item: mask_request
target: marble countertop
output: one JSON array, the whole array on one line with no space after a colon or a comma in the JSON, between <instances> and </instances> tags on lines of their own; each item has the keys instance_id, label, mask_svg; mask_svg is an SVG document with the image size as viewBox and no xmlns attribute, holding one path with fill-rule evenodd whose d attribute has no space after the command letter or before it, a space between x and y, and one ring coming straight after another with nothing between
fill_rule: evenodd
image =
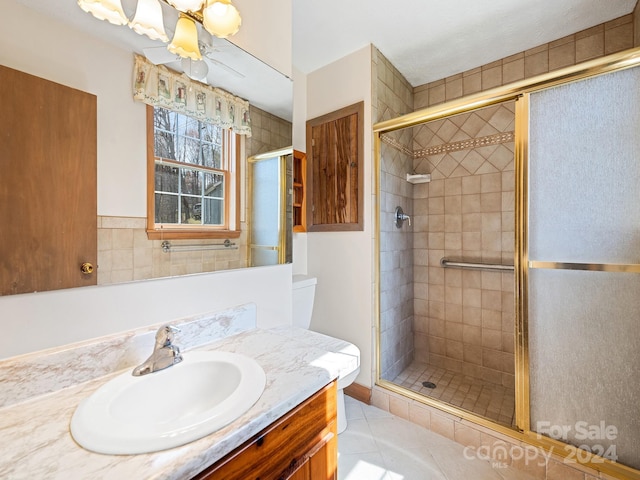
<instances>
[{"instance_id":1,"label":"marble countertop","mask_svg":"<svg viewBox=\"0 0 640 480\"><path fill-rule=\"evenodd\" d=\"M0 478L7 479L119 479L128 478L155 479L187 479L214 463L336 378L346 366L356 361L352 355L341 353L344 342L302 330L290 328L263 330L251 328L198 347L197 350L217 350L241 353L256 359L267 375L266 388L257 403L241 417L229 425L201 439L180 447L153 453L134 455L104 455L87 451L75 443L69 432L69 422L79 402L108 380L124 371L120 370L75 384L71 383L58 390L40 392L16 403L5 402L0 411ZM32 372L46 374L41 362ZM185 356L189 354L189 350L182 349ZM0 377L0 389L4 385Z\"/></svg>"}]
</instances>

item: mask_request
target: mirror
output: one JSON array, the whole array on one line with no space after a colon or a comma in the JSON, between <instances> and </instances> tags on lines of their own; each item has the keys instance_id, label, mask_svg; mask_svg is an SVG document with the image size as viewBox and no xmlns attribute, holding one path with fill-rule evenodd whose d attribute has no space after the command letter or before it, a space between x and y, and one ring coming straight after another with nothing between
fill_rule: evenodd
<instances>
[{"instance_id":1,"label":"mirror","mask_svg":"<svg viewBox=\"0 0 640 480\"><path fill-rule=\"evenodd\" d=\"M233 251L212 249L200 252L179 253L162 251L161 241L146 240L145 195L132 191L128 184L145 187L147 170L139 167L147 161L139 156L146 150L145 126L136 124L136 133L125 131L131 138L122 139L111 133L100 135L108 122L131 122L145 109L131 101L129 85L134 52L179 71L184 68L180 59L167 54L165 44L136 34L126 26L117 26L98 20L78 7L76 2L43 2L39 0L8 0L6 15L17 25L31 24L34 28L22 33L19 27L0 35L0 42L21 46L19 51L9 53L5 60L10 66L97 95L98 101L98 284L102 285L155 278L247 267L248 262L246 222L250 216L247 188L248 157L291 146L292 95L292 80L231 42L211 36L198 26L201 51L208 68L207 83L250 101L251 107L252 136L242 144L241 191L238 199L241 211L240 219L243 232L238 239L231 240L240 247ZM102 94L103 82L120 82L117 100L125 105L126 112L111 104L111 98ZM163 3L167 36L172 37L177 12ZM120 173L105 172L104 164L108 159L129 155L128 159L121 161ZM132 19L137 4L136 0L121 0L125 14ZM200 244L221 242L198 240L192 241L172 240L172 244ZM86 72L99 64L102 78L97 82L95 72ZM138 175L126 180L127 184L118 184L123 175ZM89 48L95 56L84 66ZM117 66L102 60L116 58L120 62ZM131 197L134 201L118 200L118 196Z\"/></svg>"},{"instance_id":2,"label":"mirror","mask_svg":"<svg viewBox=\"0 0 640 480\"><path fill-rule=\"evenodd\" d=\"M249 266L257 266L274 265L280 263L288 263L292 261L292 234L293 230L292 201L293 175L293 151L292 147L252 156L248 160L248 198L250 217L248 221L248 240Z\"/></svg>"}]
</instances>

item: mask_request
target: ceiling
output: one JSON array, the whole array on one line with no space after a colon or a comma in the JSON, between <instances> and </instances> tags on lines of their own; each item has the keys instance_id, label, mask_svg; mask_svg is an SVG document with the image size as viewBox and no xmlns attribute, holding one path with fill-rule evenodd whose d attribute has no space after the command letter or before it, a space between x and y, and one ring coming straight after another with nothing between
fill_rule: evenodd
<instances>
[{"instance_id":1,"label":"ceiling","mask_svg":"<svg viewBox=\"0 0 640 480\"><path fill-rule=\"evenodd\" d=\"M293 63L296 70L307 74L373 43L414 87L477 67L633 12L636 0L404 0L394 2L384 0L292 0L293 20ZM292 116L292 92L290 80L227 41L206 35L200 38L213 47L212 59L209 63L208 83L228 90L257 106L289 121ZM140 53L147 47L163 47L158 43L136 34L128 28L113 26L95 19L78 8L75 0L13 0L119 46ZM132 17L135 10L136 0L121 0L126 13ZM176 15L174 10L163 4L165 16ZM171 36L170 27L176 22L166 20L167 33ZM179 70L180 61L168 65ZM242 72L242 78L234 74L231 70ZM216 60L224 64L226 68L216 64Z\"/></svg>"},{"instance_id":2,"label":"ceiling","mask_svg":"<svg viewBox=\"0 0 640 480\"><path fill-rule=\"evenodd\" d=\"M371 43L402 73L413 87L451 76L554 40L627 14L633 11L636 0L405 0L393 2L386 0L293 0L293 63L296 68L304 73L309 73Z\"/></svg>"}]
</instances>

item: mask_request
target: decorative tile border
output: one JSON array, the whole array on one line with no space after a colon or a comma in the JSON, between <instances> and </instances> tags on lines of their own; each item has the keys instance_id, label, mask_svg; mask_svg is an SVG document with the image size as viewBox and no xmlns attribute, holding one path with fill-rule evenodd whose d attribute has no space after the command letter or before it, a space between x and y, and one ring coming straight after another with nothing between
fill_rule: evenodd
<instances>
[{"instance_id":1,"label":"decorative tile border","mask_svg":"<svg viewBox=\"0 0 640 480\"><path fill-rule=\"evenodd\" d=\"M413 152L414 159L456 151L481 147L509 142L514 140L514 132L506 132L462 141L439 145L418 150Z\"/></svg>"},{"instance_id":2,"label":"decorative tile border","mask_svg":"<svg viewBox=\"0 0 640 480\"><path fill-rule=\"evenodd\" d=\"M414 158L414 152L406 146L394 139L390 136L386 134L382 134L380 137L381 141L405 154L410 156L410 157Z\"/></svg>"},{"instance_id":3,"label":"decorative tile border","mask_svg":"<svg viewBox=\"0 0 640 480\"><path fill-rule=\"evenodd\" d=\"M413 151L388 135L382 134L380 138L382 142L415 159L457 151L510 142L514 140L515 136L513 131L511 131L462 141L443 144L425 148L419 150Z\"/></svg>"}]
</instances>

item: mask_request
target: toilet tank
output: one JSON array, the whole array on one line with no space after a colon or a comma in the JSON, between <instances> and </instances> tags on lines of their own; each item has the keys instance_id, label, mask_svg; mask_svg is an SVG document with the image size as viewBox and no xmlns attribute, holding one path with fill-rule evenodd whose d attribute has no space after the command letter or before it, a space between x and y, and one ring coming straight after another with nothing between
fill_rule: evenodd
<instances>
[{"instance_id":1,"label":"toilet tank","mask_svg":"<svg viewBox=\"0 0 640 480\"><path fill-rule=\"evenodd\" d=\"M316 277L305 275L293 275L292 290L292 301L293 305L292 310L293 326L305 329L309 329L312 315L315 291L317 281Z\"/></svg>"}]
</instances>

